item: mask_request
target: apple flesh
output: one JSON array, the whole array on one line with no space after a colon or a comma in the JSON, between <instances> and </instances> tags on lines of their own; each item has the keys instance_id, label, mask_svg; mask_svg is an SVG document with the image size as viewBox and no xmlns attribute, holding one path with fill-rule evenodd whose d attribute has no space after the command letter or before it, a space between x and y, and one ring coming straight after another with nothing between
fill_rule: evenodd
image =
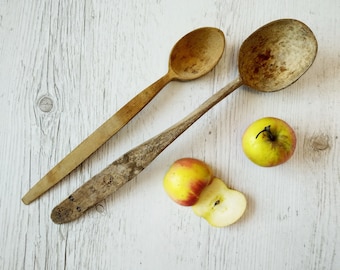
<instances>
[{"instance_id":1,"label":"apple flesh","mask_svg":"<svg viewBox=\"0 0 340 270\"><path fill-rule=\"evenodd\" d=\"M184 206L190 206L194 205L197 201L202 191L205 187L211 183L213 176L211 168L205 163L197 159L191 158L183 158L174 162L167 172L163 180L163 185L165 190L171 199L177 203Z\"/></svg>"},{"instance_id":2,"label":"apple flesh","mask_svg":"<svg viewBox=\"0 0 340 270\"><path fill-rule=\"evenodd\" d=\"M240 192L235 190L229 189L226 185L222 180L218 178L214 178L211 183L204 189L200 195L199 199L196 203L192 208L195 214L206 219L209 224L215 227L224 227L232 224L239 220L245 211L247 204L245 196Z\"/></svg>"},{"instance_id":3,"label":"apple flesh","mask_svg":"<svg viewBox=\"0 0 340 270\"><path fill-rule=\"evenodd\" d=\"M267 167L275 166L283 163L290 159L294 152L296 147L296 136L294 130L284 121L280 119L272 117L266 117L258 120L251 124L246 130L242 138L242 147L245 154L251 161L260 166Z\"/></svg>"}]
</instances>

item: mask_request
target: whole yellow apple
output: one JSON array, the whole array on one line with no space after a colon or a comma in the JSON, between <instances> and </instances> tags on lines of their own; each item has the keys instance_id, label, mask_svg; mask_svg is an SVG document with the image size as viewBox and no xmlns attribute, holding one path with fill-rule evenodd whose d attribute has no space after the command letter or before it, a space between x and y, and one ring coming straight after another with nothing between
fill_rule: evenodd
<instances>
[{"instance_id":1,"label":"whole yellow apple","mask_svg":"<svg viewBox=\"0 0 340 270\"><path fill-rule=\"evenodd\" d=\"M163 181L163 185L165 190L171 199L177 203L184 206L190 206L194 205L197 201L201 192L212 180L213 176L211 168L207 164L200 160L192 158L183 158L174 162L169 169L165 175Z\"/></svg>"},{"instance_id":2,"label":"whole yellow apple","mask_svg":"<svg viewBox=\"0 0 340 270\"><path fill-rule=\"evenodd\" d=\"M274 117L266 117L258 120L251 124L245 131L242 140L242 144L243 150L246 155L251 161L260 166L269 167L281 164L287 161L294 153L296 146L296 136L294 130L289 125L289 124L282 120Z\"/></svg>"}]
</instances>

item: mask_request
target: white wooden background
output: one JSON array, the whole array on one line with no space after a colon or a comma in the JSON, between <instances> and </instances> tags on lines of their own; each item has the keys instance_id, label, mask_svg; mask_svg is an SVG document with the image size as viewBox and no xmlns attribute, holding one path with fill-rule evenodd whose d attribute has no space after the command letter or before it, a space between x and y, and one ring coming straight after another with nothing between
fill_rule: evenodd
<instances>
[{"instance_id":1,"label":"white wooden background","mask_svg":"<svg viewBox=\"0 0 340 270\"><path fill-rule=\"evenodd\" d=\"M278 269L340 269L340 90L340 0L264 0L250 1L228 0L118 0L108 1L0 0L0 137L1 141L0 162L0 269L165 269ZM280 18L295 18L304 22L314 31L319 43L318 56L310 70L296 83L284 91L264 94L242 87L211 110L171 145L140 175L77 221L63 225L55 225L50 218L51 209L79 186L126 151L157 134L189 113L207 98L237 76L237 53L242 41L261 25ZM20 198L53 166L131 98L167 72L168 55L175 42L185 34L201 26L216 26L226 34L227 49L216 69L204 77L192 82L172 82L130 123L73 173L38 200L26 207ZM203 220L194 215L190 208L180 207L169 200L162 187L162 176L173 161L186 155L205 160L228 185L245 193L250 203L244 217L238 223L223 229L212 228ZM244 156L241 146L241 134L251 122L263 116L274 116L284 119L294 127L298 136L297 149L290 161L279 167L263 168L255 166Z\"/></svg>"}]
</instances>

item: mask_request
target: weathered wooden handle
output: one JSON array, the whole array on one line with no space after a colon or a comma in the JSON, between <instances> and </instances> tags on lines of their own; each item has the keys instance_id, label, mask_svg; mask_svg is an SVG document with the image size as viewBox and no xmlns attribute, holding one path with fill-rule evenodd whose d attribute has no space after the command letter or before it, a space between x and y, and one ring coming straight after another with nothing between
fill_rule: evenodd
<instances>
[{"instance_id":1,"label":"weathered wooden handle","mask_svg":"<svg viewBox=\"0 0 340 270\"><path fill-rule=\"evenodd\" d=\"M25 194L22 200L25 204L29 204L59 182L85 160L116 133L124 126L140 111L155 97L164 86L174 78L172 73L168 72L167 74L145 89L137 95L112 116L90 135L72 151L54 167L38 182Z\"/></svg>"},{"instance_id":2,"label":"weathered wooden handle","mask_svg":"<svg viewBox=\"0 0 340 270\"><path fill-rule=\"evenodd\" d=\"M240 86L242 85L242 80L239 78L234 81L216 93L194 111L185 118L163 132L126 153L101 172L89 180L66 199L53 209L51 216L53 222L60 224L69 222L78 218L88 209L103 200L137 175L147 166L170 144L197 120L206 112L216 104Z\"/></svg>"}]
</instances>

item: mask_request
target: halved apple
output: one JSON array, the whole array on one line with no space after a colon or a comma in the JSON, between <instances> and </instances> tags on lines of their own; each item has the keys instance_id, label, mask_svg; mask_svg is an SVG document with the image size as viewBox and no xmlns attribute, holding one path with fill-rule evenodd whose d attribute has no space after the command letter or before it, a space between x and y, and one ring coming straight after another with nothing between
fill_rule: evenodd
<instances>
[{"instance_id":1,"label":"halved apple","mask_svg":"<svg viewBox=\"0 0 340 270\"><path fill-rule=\"evenodd\" d=\"M245 196L240 192L235 190L229 189L226 185L222 180L218 178L214 178L210 184L206 187L202 191L197 202L192 207L195 214L206 219L209 224L215 227L222 227L230 225L236 222L242 216L246 209L247 203Z\"/></svg>"}]
</instances>

